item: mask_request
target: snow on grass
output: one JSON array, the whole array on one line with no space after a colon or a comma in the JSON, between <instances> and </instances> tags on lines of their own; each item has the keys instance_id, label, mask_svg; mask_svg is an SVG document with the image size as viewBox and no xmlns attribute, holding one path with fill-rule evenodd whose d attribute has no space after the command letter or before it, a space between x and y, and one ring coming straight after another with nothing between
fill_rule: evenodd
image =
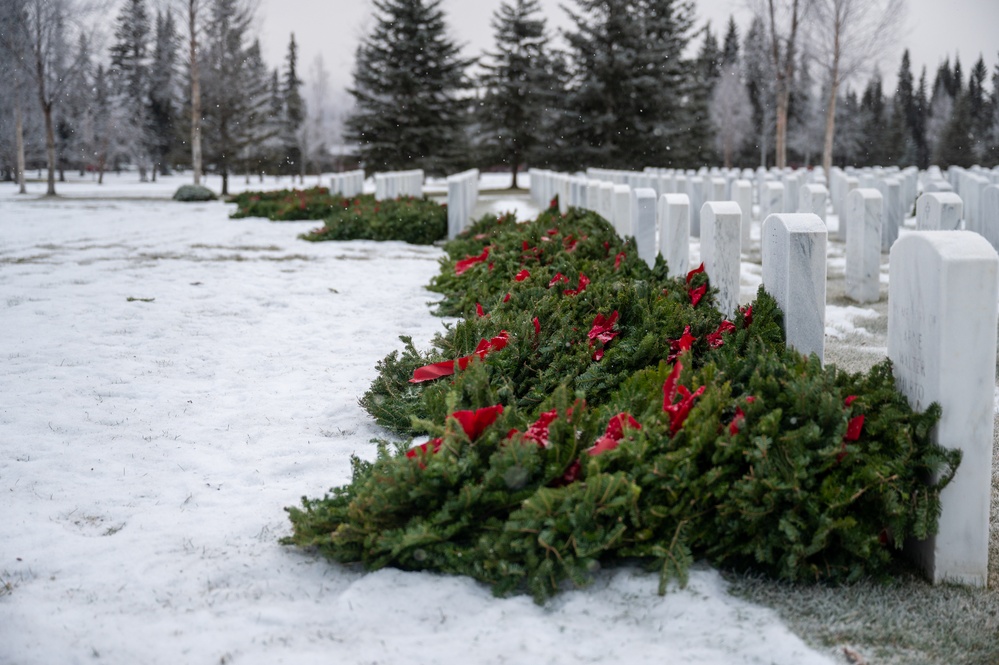
<instances>
[{"instance_id":1,"label":"snow on grass","mask_svg":"<svg viewBox=\"0 0 999 665\"><path fill-rule=\"evenodd\" d=\"M788 631L773 612L731 597L715 571L697 567L687 589L658 597L656 576L627 567L599 572L591 588L564 593L542 608L523 596L497 600L472 579L388 570L368 574L277 544L290 530L283 508L348 481L350 456L373 457L372 438L385 435L356 403L375 375L375 363L410 335L422 347L443 324L425 306L435 296L422 288L437 270L440 249L391 242L303 243L294 237L316 223L226 219L232 206L220 202L185 204L164 200L31 200L0 189L0 396L0 493L4 498L0 534L0 662L24 665L98 660L110 663L470 663L832 663ZM97 186L69 183L60 190L72 197ZM177 183L156 184L169 195Z\"/></svg>"},{"instance_id":2,"label":"snow on grass","mask_svg":"<svg viewBox=\"0 0 999 665\"><path fill-rule=\"evenodd\" d=\"M872 334L857 322L866 319L877 319L881 315L876 311L872 309L853 306L840 306L827 304L825 315L825 335L839 339L849 335L860 335L869 336Z\"/></svg>"}]
</instances>

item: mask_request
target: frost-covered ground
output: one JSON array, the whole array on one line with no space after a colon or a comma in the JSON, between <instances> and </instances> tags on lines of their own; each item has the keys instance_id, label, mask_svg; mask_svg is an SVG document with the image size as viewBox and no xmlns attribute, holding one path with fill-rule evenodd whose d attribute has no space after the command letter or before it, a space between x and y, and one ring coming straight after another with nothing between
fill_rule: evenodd
<instances>
[{"instance_id":1,"label":"frost-covered ground","mask_svg":"<svg viewBox=\"0 0 999 665\"><path fill-rule=\"evenodd\" d=\"M319 560L276 542L290 530L282 508L348 480L350 455L373 456L371 438L385 435L356 403L375 375L374 365L407 335L424 345L443 324L425 306L434 296L423 288L437 269L438 249L394 243L304 243L294 237L316 223L229 219L227 203L179 204L167 199L185 177L144 184L128 173L99 186L87 180L61 184L58 200L15 196L12 185L0 185L0 530L0 665L99 662L116 663L718 663L843 663L844 637L820 638L828 651L810 649L778 619L776 613L731 596L720 574L699 566L686 589L656 596L657 579L632 567L600 572L591 587L562 594L542 608L523 597L496 599L471 579L386 570L371 574ZM857 309L838 297L843 249L831 244L826 356L858 369L884 356L884 303ZM477 213L517 208L523 218L536 212L523 196L487 191ZM742 299L752 299L760 282L758 249L742 263ZM485 174L481 189L503 188L507 177ZM289 179L266 179L263 187L293 187ZM232 179L234 192L248 187L242 178ZM843 615L864 617L864 610L850 608Z\"/></svg>"},{"instance_id":2,"label":"frost-covered ground","mask_svg":"<svg viewBox=\"0 0 999 665\"><path fill-rule=\"evenodd\" d=\"M471 579L386 570L371 574L316 559L276 542L290 530L282 508L348 480L350 455L372 456L371 438L382 434L356 402L375 375L374 363L400 344L399 334L427 341L443 324L427 312L431 294L422 288L437 270L438 249L393 243L303 243L294 236L316 224L228 219L225 203L183 204L146 198L170 195L178 182L142 186L125 176L106 185L66 184L61 192L80 199L30 200L0 188L0 497L0 663L15 665L66 663L582 663L829 663L830 658L807 647L778 620L775 613L728 595L722 578L709 568L695 569L689 587L658 597L656 578L631 567L599 573L593 587L563 594L542 608L525 597L497 599Z\"/></svg>"}]
</instances>

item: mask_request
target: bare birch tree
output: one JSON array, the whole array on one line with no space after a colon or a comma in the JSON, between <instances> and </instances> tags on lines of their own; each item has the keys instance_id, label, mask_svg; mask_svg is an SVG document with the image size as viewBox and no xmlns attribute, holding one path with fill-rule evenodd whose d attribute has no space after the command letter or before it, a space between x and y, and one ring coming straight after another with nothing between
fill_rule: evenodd
<instances>
[{"instance_id":1,"label":"bare birch tree","mask_svg":"<svg viewBox=\"0 0 999 665\"><path fill-rule=\"evenodd\" d=\"M776 100L775 135L775 165L779 168L785 168L787 160L787 143L788 113L797 57L797 44L805 11L810 0L766 0L765 9L757 8L757 16L765 11L766 22L769 30L768 38L771 61L774 72L774 85Z\"/></svg>"},{"instance_id":2,"label":"bare birch tree","mask_svg":"<svg viewBox=\"0 0 999 665\"><path fill-rule=\"evenodd\" d=\"M825 128L823 151L823 167L828 178L832 164L834 144L836 104L841 85L857 74L872 66L885 51L891 47L905 17L905 0L808 0L810 4L808 31L811 53L815 62L824 69L827 88Z\"/></svg>"}]
</instances>

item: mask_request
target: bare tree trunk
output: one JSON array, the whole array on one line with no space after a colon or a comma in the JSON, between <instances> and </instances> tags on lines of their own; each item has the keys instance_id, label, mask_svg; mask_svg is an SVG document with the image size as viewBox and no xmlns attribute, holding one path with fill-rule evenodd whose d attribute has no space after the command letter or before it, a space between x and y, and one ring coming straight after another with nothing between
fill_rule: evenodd
<instances>
[{"instance_id":1,"label":"bare tree trunk","mask_svg":"<svg viewBox=\"0 0 999 665\"><path fill-rule=\"evenodd\" d=\"M52 103L45 104L44 100L42 105L44 118L46 141L47 171L47 185L46 196L56 196L55 181L55 170L56 154L53 123L52 118Z\"/></svg>"},{"instance_id":2,"label":"bare tree trunk","mask_svg":"<svg viewBox=\"0 0 999 665\"><path fill-rule=\"evenodd\" d=\"M778 168L786 168L787 154L787 120L791 85L793 81L795 61L795 46L798 27L798 0L793 0L792 9L791 25L782 61L780 41L777 33L774 0L768 0L771 32L771 39L772 55L776 76L776 98L777 96L775 130L775 161Z\"/></svg>"},{"instance_id":3,"label":"bare tree trunk","mask_svg":"<svg viewBox=\"0 0 999 665\"><path fill-rule=\"evenodd\" d=\"M25 175L25 159L23 133L23 117L21 101L19 92L15 92L16 135L17 169L16 175L20 194L26 194Z\"/></svg>"},{"instance_id":4,"label":"bare tree trunk","mask_svg":"<svg viewBox=\"0 0 999 665\"><path fill-rule=\"evenodd\" d=\"M838 91L838 82L834 73L832 82L830 86L830 93L827 102L825 131L823 153L823 168L826 174L827 182L831 182L831 170L833 158L835 123L835 110Z\"/></svg>"},{"instance_id":5,"label":"bare tree trunk","mask_svg":"<svg viewBox=\"0 0 999 665\"><path fill-rule=\"evenodd\" d=\"M191 140L193 179L195 185L201 185L202 161L201 128L201 107L200 74L197 56L197 6L198 0L188 0L189 35L190 39L189 47L191 82Z\"/></svg>"}]
</instances>

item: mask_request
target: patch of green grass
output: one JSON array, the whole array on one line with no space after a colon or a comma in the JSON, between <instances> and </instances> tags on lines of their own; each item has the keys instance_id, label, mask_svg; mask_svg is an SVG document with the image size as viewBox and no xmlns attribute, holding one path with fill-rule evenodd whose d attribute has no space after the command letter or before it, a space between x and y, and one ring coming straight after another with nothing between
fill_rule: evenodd
<instances>
[{"instance_id":1,"label":"patch of green grass","mask_svg":"<svg viewBox=\"0 0 999 665\"><path fill-rule=\"evenodd\" d=\"M845 647L858 654L870 665L996 665L999 661L999 590L979 589L953 585L932 585L911 573L901 575L889 584L867 581L846 585L794 585L759 576L726 573L733 594L774 609L793 631L813 647L842 653Z\"/></svg>"}]
</instances>

